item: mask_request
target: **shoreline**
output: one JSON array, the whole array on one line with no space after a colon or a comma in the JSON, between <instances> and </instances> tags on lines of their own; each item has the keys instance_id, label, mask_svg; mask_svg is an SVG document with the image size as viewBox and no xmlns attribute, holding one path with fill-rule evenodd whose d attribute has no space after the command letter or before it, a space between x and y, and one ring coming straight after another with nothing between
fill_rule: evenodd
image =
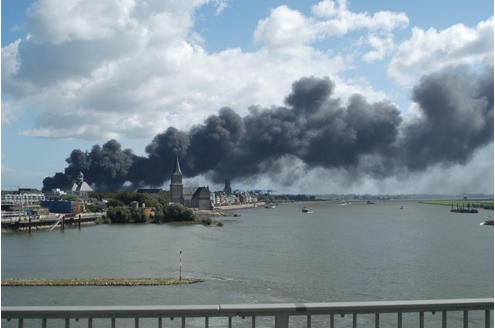
<instances>
[{"instance_id":1,"label":"shoreline","mask_svg":"<svg viewBox=\"0 0 495 328\"><path fill-rule=\"evenodd\" d=\"M13 278L11 279L2 279L1 284L2 287L20 287L43 286L59 286L63 287L72 286L150 286L167 285L190 284L201 282L204 280L193 278L184 278L180 279L176 278L86 278L64 279L19 279Z\"/></svg>"},{"instance_id":2,"label":"shoreline","mask_svg":"<svg viewBox=\"0 0 495 328\"><path fill-rule=\"evenodd\" d=\"M267 203L263 202L257 202L255 203L241 204L231 205L227 205L214 207L214 211L227 211L240 209L255 208L263 206Z\"/></svg>"}]
</instances>

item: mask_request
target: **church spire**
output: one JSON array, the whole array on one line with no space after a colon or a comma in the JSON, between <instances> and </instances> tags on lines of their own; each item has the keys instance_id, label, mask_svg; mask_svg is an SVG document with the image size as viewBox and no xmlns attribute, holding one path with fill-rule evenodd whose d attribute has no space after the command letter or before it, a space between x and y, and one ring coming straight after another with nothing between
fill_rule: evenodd
<instances>
[{"instance_id":1,"label":"church spire","mask_svg":"<svg viewBox=\"0 0 495 328\"><path fill-rule=\"evenodd\" d=\"M174 172L172 173L177 174L181 174L182 176L182 173L180 167L178 156L176 154L176 162L174 170Z\"/></svg>"},{"instance_id":2,"label":"church spire","mask_svg":"<svg viewBox=\"0 0 495 328\"><path fill-rule=\"evenodd\" d=\"M178 156L176 154L176 162L174 170L172 174L171 173L170 194L170 198L171 202L179 204L184 204L183 191L182 177L182 173L180 167Z\"/></svg>"}]
</instances>

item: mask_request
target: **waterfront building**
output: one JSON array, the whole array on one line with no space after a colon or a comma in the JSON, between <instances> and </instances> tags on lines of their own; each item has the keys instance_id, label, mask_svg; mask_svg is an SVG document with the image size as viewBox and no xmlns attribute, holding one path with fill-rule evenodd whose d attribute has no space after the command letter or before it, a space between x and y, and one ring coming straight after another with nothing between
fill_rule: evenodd
<instances>
[{"instance_id":1,"label":"waterfront building","mask_svg":"<svg viewBox=\"0 0 495 328\"><path fill-rule=\"evenodd\" d=\"M192 203L192 199L194 194L198 188L197 186L195 187L184 187L183 190L183 198L184 202L183 205L190 208L193 207Z\"/></svg>"},{"instance_id":2,"label":"waterfront building","mask_svg":"<svg viewBox=\"0 0 495 328\"><path fill-rule=\"evenodd\" d=\"M183 187L183 177L179 161L177 156L176 158L176 163L173 171L171 175L170 192L170 199L172 203L181 204L187 207L192 208L196 208L202 210L208 210L213 208L212 201L211 202L210 192L208 187Z\"/></svg>"},{"instance_id":3,"label":"waterfront building","mask_svg":"<svg viewBox=\"0 0 495 328\"><path fill-rule=\"evenodd\" d=\"M232 194L231 182L231 179L229 178L228 178L225 180L224 193L228 196Z\"/></svg>"},{"instance_id":4,"label":"waterfront building","mask_svg":"<svg viewBox=\"0 0 495 328\"><path fill-rule=\"evenodd\" d=\"M16 191L1 191L1 198L2 204L9 204L15 206L33 205L37 204L41 201L45 200L45 195L40 191L36 189L25 188L21 188Z\"/></svg>"},{"instance_id":5,"label":"waterfront building","mask_svg":"<svg viewBox=\"0 0 495 328\"><path fill-rule=\"evenodd\" d=\"M74 201L54 200L46 200L41 202L41 207L48 209L50 213L76 214L84 212L85 206L83 202Z\"/></svg>"},{"instance_id":6,"label":"waterfront building","mask_svg":"<svg viewBox=\"0 0 495 328\"><path fill-rule=\"evenodd\" d=\"M191 204L193 208L197 208L201 210L209 210L213 209L209 187L198 187L192 197L192 204Z\"/></svg>"},{"instance_id":7,"label":"waterfront building","mask_svg":"<svg viewBox=\"0 0 495 328\"><path fill-rule=\"evenodd\" d=\"M89 193L93 192L93 190L89 185L89 184L84 181L84 175L81 171L78 178L75 182L72 187L70 192L81 197L88 197Z\"/></svg>"}]
</instances>

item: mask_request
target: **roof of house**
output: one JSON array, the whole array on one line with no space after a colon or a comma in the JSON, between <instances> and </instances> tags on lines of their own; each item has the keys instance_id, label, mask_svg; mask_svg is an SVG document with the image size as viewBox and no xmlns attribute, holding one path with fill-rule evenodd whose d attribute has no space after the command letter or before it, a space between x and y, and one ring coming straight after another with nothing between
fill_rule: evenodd
<instances>
[{"instance_id":1,"label":"roof of house","mask_svg":"<svg viewBox=\"0 0 495 328\"><path fill-rule=\"evenodd\" d=\"M74 183L71 190L74 192L92 192L93 190L85 181L81 181L83 182Z\"/></svg>"}]
</instances>

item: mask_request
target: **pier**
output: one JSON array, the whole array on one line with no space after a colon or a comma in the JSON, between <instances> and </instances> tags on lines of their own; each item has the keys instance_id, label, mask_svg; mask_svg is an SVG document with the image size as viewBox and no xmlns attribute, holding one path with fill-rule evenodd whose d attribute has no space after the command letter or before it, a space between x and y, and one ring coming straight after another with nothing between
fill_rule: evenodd
<instances>
[{"instance_id":1,"label":"pier","mask_svg":"<svg viewBox=\"0 0 495 328\"><path fill-rule=\"evenodd\" d=\"M83 213L79 214L70 214L50 216L43 217L39 216L25 216L7 217L9 218L2 217L1 224L2 232L26 232L31 233L32 231L45 230L51 231L57 228L63 231L66 228L80 228L85 225L91 224L95 224L95 221L103 216L103 213Z\"/></svg>"}]
</instances>

